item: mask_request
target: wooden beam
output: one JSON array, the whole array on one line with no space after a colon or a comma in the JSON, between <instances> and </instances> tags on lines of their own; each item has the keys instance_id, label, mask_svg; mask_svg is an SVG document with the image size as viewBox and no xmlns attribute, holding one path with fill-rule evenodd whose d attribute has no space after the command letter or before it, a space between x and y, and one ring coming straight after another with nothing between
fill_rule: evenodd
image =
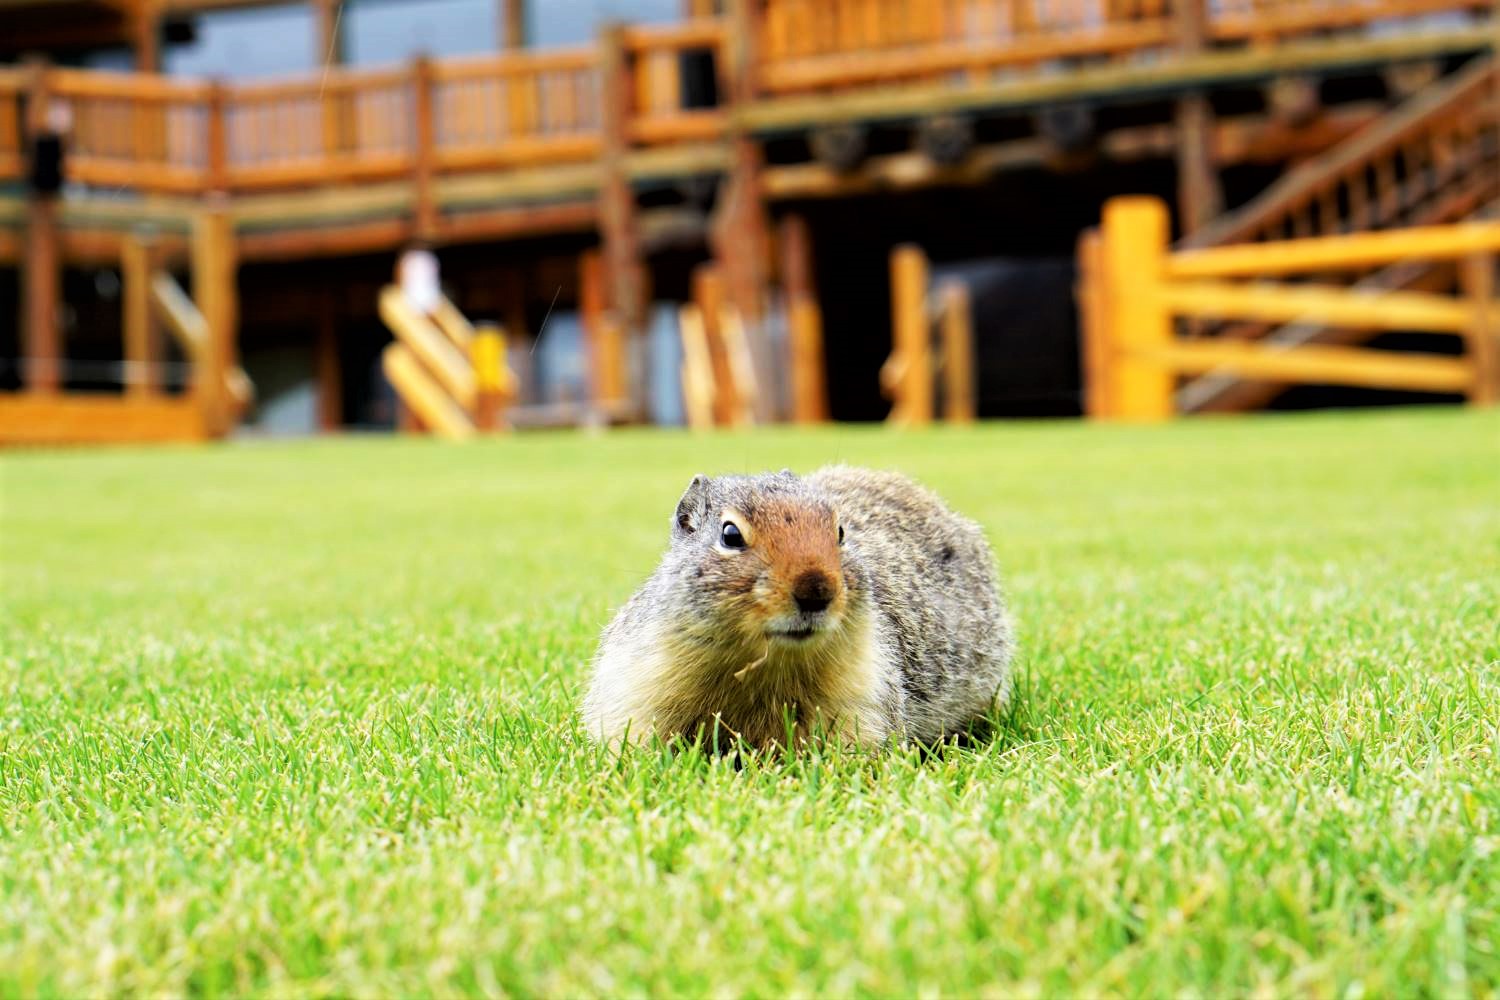
<instances>
[{"instance_id":1,"label":"wooden beam","mask_svg":"<svg viewBox=\"0 0 1500 1000\"><path fill-rule=\"evenodd\" d=\"M319 429L325 433L336 431L343 426L342 371L339 348L337 304L331 290L324 289L319 296L317 318L317 333L315 363L318 392L317 401Z\"/></svg>"},{"instance_id":2,"label":"wooden beam","mask_svg":"<svg viewBox=\"0 0 1500 1000\"><path fill-rule=\"evenodd\" d=\"M161 361L160 332L154 320L151 297L152 248L148 238L132 234L121 240L121 274L125 370L123 379L128 396L148 396L161 391L160 366Z\"/></svg>"},{"instance_id":3,"label":"wooden beam","mask_svg":"<svg viewBox=\"0 0 1500 1000\"><path fill-rule=\"evenodd\" d=\"M1276 323L1308 322L1375 330L1432 332L1462 334L1473 324L1473 311L1469 305L1445 296L1401 291L1365 291L1336 286L1309 284L1283 286L1198 280L1166 282L1158 298L1173 313L1192 317L1245 319Z\"/></svg>"},{"instance_id":4,"label":"wooden beam","mask_svg":"<svg viewBox=\"0 0 1500 1000\"><path fill-rule=\"evenodd\" d=\"M200 412L192 400L179 397L123 397L112 394L89 394L72 392L60 395L0 394L0 445L122 444L129 443L200 441L209 436Z\"/></svg>"},{"instance_id":5,"label":"wooden beam","mask_svg":"<svg viewBox=\"0 0 1500 1000\"><path fill-rule=\"evenodd\" d=\"M1303 239L1184 250L1172 255L1166 265L1166 275L1176 278L1270 277L1301 273L1364 270L1411 259L1456 260L1475 254L1500 253L1500 222L1487 221L1317 237Z\"/></svg>"},{"instance_id":6,"label":"wooden beam","mask_svg":"<svg viewBox=\"0 0 1500 1000\"><path fill-rule=\"evenodd\" d=\"M1179 98L1176 108L1176 116L1179 228L1184 235L1198 231L1223 211L1223 195L1218 173L1214 143L1215 132L1212 106L1208 95L1200 93Z\"/></svg>"},{"instance_id":7,"label":"wooden beam","mask_svg":"<svg viewBox=\"0 0 1500 1000\"><path fill-rule=\"evenodd\" d=\"M1140 352L1142 358L1182 374L1199 374L1222 369L1247 377L1306 384L1329 384L1443 393L1465 393L1473 384L1473 366L1468 360L1434 355L1318 345L1309 345L1281 350L1254 343L1206 339L1162 346Z\"/></svg>"},{"instance_id":8,"label":"wooden beam","mask_svg":"<svg viewBox=\"0 0 1500 1000\"><path fill-rule=\"evenodd\" d=\"M628 331L638 330L644 322L643 266L637 228L635 195L626 172L627 132L632 89L623 26L608 23L600 34L600 63L603 99L602 118L603 148L599 208L605 274L610 305Z\"/></svg>"}]
</instances>

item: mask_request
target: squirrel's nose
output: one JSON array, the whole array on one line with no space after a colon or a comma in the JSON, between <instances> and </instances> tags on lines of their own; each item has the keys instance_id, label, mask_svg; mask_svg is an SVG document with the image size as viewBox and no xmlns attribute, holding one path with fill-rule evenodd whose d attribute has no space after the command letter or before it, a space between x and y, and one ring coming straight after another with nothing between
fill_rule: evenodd
<instances>
[{"instance_id":1,"label":"squirrel's nose","mask_svg":"<svg viewBox=\"0 0 1500 1000\"><path fill-rule=\"evenodd\" d=\"M833 582L825 572L810 570L800 575L795 582L792 591L793 597L799 610L806 613L814 613L824 611L831 602L835 593Z\"/></svg>"}]
</instances>

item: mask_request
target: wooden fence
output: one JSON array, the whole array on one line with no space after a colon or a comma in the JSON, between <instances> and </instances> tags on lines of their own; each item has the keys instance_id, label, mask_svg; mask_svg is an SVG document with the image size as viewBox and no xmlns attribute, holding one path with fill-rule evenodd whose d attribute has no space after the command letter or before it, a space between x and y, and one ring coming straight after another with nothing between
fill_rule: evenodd
<instances>
[{"instance_id":1,"label":"wooden fence","mask_svg":"<svg viewBox=\"0 0 1500 1000\"><path fill-rule=\"evenodd\" d=\"M1080 252L1080 309L1084 331L1086 411L1093 417L1142 420L1164 419L1174 415L1173 393L1177 376L1219 372L1289 383L1334 384L1465 395L1474 403L1491 404L1500 399L1500 308L1495 300L1494 271L1500 248L1500 222L1480 222L1177 251L1169 250L1167 208L1155 198L1117 198L1106 205L1102 230L1084 238ZM1182 338L1175 321L1199 318L1311 323L1368 330L1459 335L1465 348L1459 356L1320 345L1281 345L1219 337ZM1399 261L1444 262L1460 266L1460 296L1353 288L1330 282L1291 284L1266 280L1306 275L1355 274Z\"/></svg>"}]
</instances>

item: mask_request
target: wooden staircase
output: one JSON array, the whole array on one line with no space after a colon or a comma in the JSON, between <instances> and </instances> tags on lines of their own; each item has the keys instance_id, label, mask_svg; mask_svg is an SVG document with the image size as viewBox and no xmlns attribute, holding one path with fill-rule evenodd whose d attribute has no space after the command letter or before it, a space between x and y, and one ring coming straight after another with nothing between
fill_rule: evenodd
<instances>
[{"instance_id":1,"label":"wooden staircase","mask_svg":"<svg viewBox=\"0 0 1500 1000\"><path fill-rule=\"evenodd\" d=\"M1453 76L1422 92L1355 135L1293 171L1253 201L1182 240L1177 248L1187 250L1406 227L1439 225L1487 217L1500 199L1500 67L1493 56L1473 61ZM1279 325L1241 322L1197 325L1192 335L1279 345L1354 345L1373 338L1379 330L1297 321ZM1239 378L1225 372L1212 371L1183 383L1176 395L1179 412L1230 412L1262 408L1286 387L1285 383ZM1452 263L1402 261L1356 275L1352 287L1369 293L1400 290L1448 292L1458 279Z\"/></svg>"}]
</instances>

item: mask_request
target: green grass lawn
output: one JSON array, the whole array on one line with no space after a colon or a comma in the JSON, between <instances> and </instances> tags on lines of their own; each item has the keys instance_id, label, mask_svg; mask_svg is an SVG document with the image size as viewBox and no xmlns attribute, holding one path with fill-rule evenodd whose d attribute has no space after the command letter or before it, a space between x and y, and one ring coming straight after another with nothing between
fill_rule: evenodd
<instances>
[{"instance_id":1,"label":"green grass lawn","mask_svg":"<svg viewBox=\"0 0 1500 1000\"><path fill-rule=\"evenodd\" d=\"M633 431L604 437L538 435L457 448L414 439L331 440L200 449L11 454L0 458L4 603L0 643L0 994L126 994L975 995L1494 995L1500 988L1500 413L1448 410L1196 422L1137 429L1042 423L899 436L868 428L711 437ZM812 467L833 460L899 468L928 481L989 531L1021 629L1019 708L990 744L933 755L817 753L734 766L693 753L636 752L614 760L584 740L572 715L599 628L655 564L678 493L694 472Z\"/></svg>"}]
</instances>

